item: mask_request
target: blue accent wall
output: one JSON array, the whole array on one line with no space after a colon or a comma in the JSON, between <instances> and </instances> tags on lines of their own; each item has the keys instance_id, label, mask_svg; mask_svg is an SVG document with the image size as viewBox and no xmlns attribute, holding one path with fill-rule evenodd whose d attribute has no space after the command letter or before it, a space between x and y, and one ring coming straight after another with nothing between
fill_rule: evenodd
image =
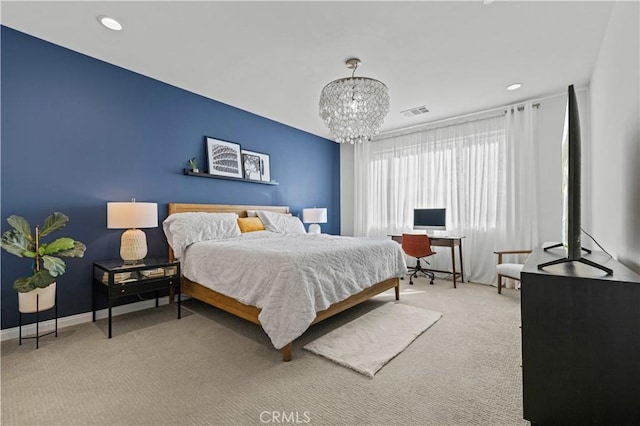
<instances>
[{"instance_id":1,"label":"blue accent wall","mask_svg":"<svg viewBox=\"0 0 640 426\"><path fill-rule=\"evenodd\" d=\"M91 311L92 263L99 260L118 259L121 231L106 229L106 201L145 201L158 203L160 221L165 219L168 202L277 205L289 205L293 214L301 214L302 207L328 207L328 223L322 225L323 232L340 234L339 145L331 141L175 87L2 26L1 33L1 232L11 229L5 219L12 214L23 216L34 226L56 210L71 217L68 226L51 237L69 236L86 244L87 250L83 259L66 259L67 273L58 280L58 314L62 317ZM246 149L270 154L271 178L279 182L278 186L185 176L186 159L197 156L200 169L207 170L205 136L236 142ZM30 262L1 251L1 325L3 329L18 326L17 296L11 285L17 277L30 275ZM150 256L166 257L167 245L162 229L146 229Z\"/></svg>"}]
</instances>

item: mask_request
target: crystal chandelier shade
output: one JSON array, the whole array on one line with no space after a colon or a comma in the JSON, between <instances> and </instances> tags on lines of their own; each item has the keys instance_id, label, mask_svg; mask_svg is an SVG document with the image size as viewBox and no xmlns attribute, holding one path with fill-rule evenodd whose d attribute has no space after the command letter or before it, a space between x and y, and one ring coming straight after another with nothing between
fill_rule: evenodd
<instances>
[{"instance_id":1,"label":"crystal chandelier shade","mask_svg":"<svg viewBox=\"0 0 640 426\"><path fill-rule=\"evenodd\" d=\"M378 131L389 110L389 96L387 86L378 80L365 77L356 77L352 77L335 80L325 86L321 92L319 104L319 114L329 129L332 136L340 143L359 143L370 140ZM346 62L348 68L353 69L353 74L361 61L353 57Z\"/></svg>"}]
</instances>

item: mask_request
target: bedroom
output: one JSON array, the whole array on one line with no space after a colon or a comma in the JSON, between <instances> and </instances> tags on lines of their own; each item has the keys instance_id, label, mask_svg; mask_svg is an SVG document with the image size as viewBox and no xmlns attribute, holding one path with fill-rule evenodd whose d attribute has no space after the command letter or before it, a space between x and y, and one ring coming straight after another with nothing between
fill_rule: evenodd
<instances>
[{"instance_id":1,"label":"bedroom","mask_svg":"<svg viewBox=\"0 0 640 426\"><path fill-rule=\"evenodd\" d=\"M237 110L223 97L210 99L176 88L173 83L143 72L135 73L57 46L19 32L22 26L11 26L12 8L26 8L21 15L26 23L47 14L45 7L2 3L2 222L11 214L23 214L34 223L56 209L72 217L66 231L90 247L84 259L71 261L60 296L60 318L91 313L91 289L87 283L92 261L117 257L120 232L106 229L106 201L133 199L158 202L161 220L168 202L288 205L294 213L315 205L328 208L328 222L322 225L323 233L351 235L353 231L352 191L348 176L353 148L327 142L325 133L308 132L260 116L275 117L282 98L257 95L262 86L252 86ZM590 203L585 209L592 233L616 258L637 271L640 266L640 247L638 221L638 143L637 19L630 22L626 17L638 15L636 3L607 3L605 8L610 18L599 20L600 36L589 43L594 56L581 87L581 95L592 140ZM181 174L188 158L197 157L200 168L205 169L204 135L241 143L243 148L270 153L273 178L280 183L275 186L188 177ZM339 44L322 53L323 76L307 88L308 94L287 93L282 97L300 97L308 103L319 132L327 132L317 115L317 99L321 86L348 73L341 62L347 54ZM2 318L3 340L9 331L16 337L17 301L10 282L25 264L2 252ZM539 121L547 120L545 143L557 143L556 129L561 126L563 102L560 96L540 100ZM114 36L95 25L95 13L86 3L72 6L78 14L92 18L82 23L86 31L95 32L110 49L123 48L110 39ZM266 50L262 56L244 62L220 64L229 70L252 67L276 80L280 74L265 61L272 53ZM386 81L393 95L394 87L379 69L382 59L374 59L375 45L368 54L347 45L363 58L362 74ZM570 81L506 100L490 107L559 94ZM146 230L150 255L165 256L166 244L161 228ZM545 212L539 240L552 239L559 226L559 206L556 212ZM145 48L162 67L176 61L148 40ZM501 2L485 6L477 2L468 2L478 7L462 17L501 6ZM303 75L315 66L302 60L294 74ZM233 81L212 78L211 85L233 88ZM398 57L387 69L411 69ZM490 108L486 105L473 110L459 111L432 121ZM21 30L34 36L53 41L36 29ZM423 104L435 108L428 96L407 107ZM211 49L211 55L225 50L226 43ZM28 167L45 175L34 176L23 168ZM555 182L542 182L541 188L554 188ZM299 58L292 57L285 64L295 65ZM210 22L202 16L199 26ZM287 37L286 30L273 36ZM528 80L521 91L533 86ZM541 179L552 179L543 172ZM227 39L238 35L227 33Z\"/></svg>"}]
</instances>

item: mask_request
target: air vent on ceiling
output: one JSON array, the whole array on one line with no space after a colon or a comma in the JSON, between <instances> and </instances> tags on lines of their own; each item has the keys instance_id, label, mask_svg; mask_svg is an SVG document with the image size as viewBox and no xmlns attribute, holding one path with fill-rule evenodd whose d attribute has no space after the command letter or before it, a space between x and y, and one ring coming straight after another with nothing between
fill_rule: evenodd
<instances>
[{"instance_id":1,"label":"air vent on ceiling","mask_svg":"<svg viewBox=\"0 0 640 426\"><path fill-rule=\"evenodd\" d=\"M429 112L429 110L426 106L422 106L416 107L406 110L400 112L405 115L407 117L411 117L427 113Z\"/></svg>"}]
</instances>

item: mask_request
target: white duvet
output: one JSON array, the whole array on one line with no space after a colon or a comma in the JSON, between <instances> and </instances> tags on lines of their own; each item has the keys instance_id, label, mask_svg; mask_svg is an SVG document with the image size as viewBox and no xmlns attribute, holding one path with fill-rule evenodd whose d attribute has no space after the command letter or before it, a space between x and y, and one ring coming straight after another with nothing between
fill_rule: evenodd
<instances>
[{"instance_id":1,"label":"white duvet","mask_svg":"<svg viewBox=\"0 0 640 426\"><path fill-rule=\"evenodd\" d=\"M258 231L223 240L197 242L187 248L182 259L182 272L185 277L248 305L252 305L261 309L259 320L276 349L280 349L301 335L310 325L318 312L374 284L392 277L402 277L406 272L405 257L399 244L391 240L345 237L317 234L279 234L266 231Z\"/></svg>"}]
</instances>

